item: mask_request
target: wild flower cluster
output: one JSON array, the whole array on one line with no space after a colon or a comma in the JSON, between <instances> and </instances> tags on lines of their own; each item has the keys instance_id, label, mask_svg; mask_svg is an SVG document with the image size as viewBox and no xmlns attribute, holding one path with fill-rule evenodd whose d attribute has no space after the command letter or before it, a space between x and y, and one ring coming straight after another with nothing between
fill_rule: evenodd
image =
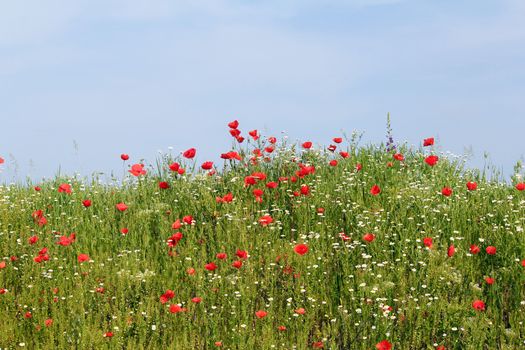
<instances>
[{"instance_id":1,"label":"wild flower cluster","mask_svg":"<svg viewBox=\"0 0 525 350\"><path fill-rule=\"evenodd\" d=\"M127 180L119 186L72 178L59 178L28 186L0 186L0 348L128 349L475 349L518 348L524 346L525 276L524 183L505 184L487 180L486 174L464 168L460 162L435 151L433 138L424 139L420 148L359 146L336 135L325 147L304 140L297 146L253 130L244 135L236 120L227 125L236 146L220 154L223 164L198 159L199 151L191 147L176 157L165 156L157 170L122 153L121 158L128 170Z\"/></svg>"}]
</instances>

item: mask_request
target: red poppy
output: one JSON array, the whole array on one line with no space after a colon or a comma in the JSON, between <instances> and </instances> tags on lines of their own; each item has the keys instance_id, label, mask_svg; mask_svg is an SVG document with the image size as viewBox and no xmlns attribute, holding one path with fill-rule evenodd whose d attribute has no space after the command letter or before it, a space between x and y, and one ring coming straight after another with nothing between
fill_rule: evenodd
<instances>
[{"instance_id":1,"label":"red poppy","mask_svg":"<svg viewBox=\"0 0 525 350\"><path fill-rule=\"evenodd\" d=\"M232 267L237 268L237 269L241 268L243 264L241 260L237 260L232 263Z\"/></svg>"},{"instance_id":2,"label":"red poppy","mask_svg":"<svg viewBox=\"0 0 525 350\"><path fill-rule=\"evenodd\" d=\"M36 186L35 185L34 190L38 192L39 191L41 191L41 187L40 186Z\"/></svg>"},{"instance_id":3,"label":"red poppy","mask_svg":"<svg viewBox=\"0 0 525 350\"><path fill-rule=\"evenodd\" d=\"M259 310L255 312L256 317L260 319L261 319L267 316L267 312L263 310Z\"/></svg>"},{"instance_id":4,"label":"red poppy","mask_svg":"<svg viewBox=\"0 0 525 350\"><path fill-rule=\"evenodd\" d=\"M144 165L142 164L134 164L128 172L137 177L141 175L145 175L146 174L146 170L144 170Z\"/></svg>"},{"instance_id":5,"label":"red poppy","mask_svg":"<svg viewBox=\"0 0 525 350\"><path fill-rule=\"evenodd\" d=\"M338 165L338 164L337 160L331 160L329 163L329 165L334 167Z\"/></svg>"},{"instance_id":6,"label":"red poppy","mask_svg":"<svg viewBox=\"0 0 525 350\"><path fill-rule=\"evenodd\" d=\"M34 236L29 237L28 241L30 245L31 245L35 244L38 240L38 238L36 235Z\"/></svg>"},{"instance_id":7,"label":"red poppy","mask_svg":"<svg viewBox=\"0 0 525 350\"><path fill-rule=\"evenodd\" d=\"M237 129L239 125L239 122L236 120L233 121L229 123L228 122L228 127L230 127L232 129Z\"/></svg>"},{"instance_id":8,"label":"red poppy","mask_svg":"<svg viewBox=\"0 0 525 350\"><path fill-rule=\"evenodd\" d=\"M355 168L357 172L361 171L362 169L362 165L361 163L357 163Z\"/></svg>"},{"instance_id":9,"label":"red poppy","mask_svg":"<svg viewBox=\"0 0 525 350\"><path fill-rule=\"evenodd\" d=\"M443 187L442 192L441 190L442 195L446 196L447 197L448 197L452 195L453 191L450 187Z\"/></svg>"},{"instance_id":10,"label":"red poppy","mask_svg":"<svg viewBox=\"0 0 525 350\"><path fill-rule=\"evenodd\" d=\"M301 194L307 196L305 195L309 195L310 191L310 190L309 186L305 185L302 185L300 189Z\"/></svg>"},{"instance_id":11,"label":"red poppy","mask_svg":"<svg viewBox=\"0 0 525 350\"><path fill-rule=\"evenodd\" d=\"M215 271L213 270L217 269L217 265L215 263L211 262L212 263L209 263L205 265L205 269L209 271Z\"/></svg>"},{"instance_id":12,"label":"red poppy","mask_svg":"<svg viewBox=\"0 0 525 350\"><path fill-rule=\"evenodd\" d=\"M485 277L484 279L487 284L489 285L493 285L495 280L494 279L494 278L489 277Z\"/></svg>"},{"instance_id":13,"label":"red poppy","mask_svg":"<svg viewBox=\"0 0 525 350\"><path fill-rule=\"evenodd\" d=\"M450 245L447 251L447 253L448 257L452 257L455 253L455 249L454 245Z\"/></svg>"},{"instance_id":14,"label":"red poppy","mask_svg":"<svg viewBox=\"0 0 525 350\"><path fill-rule=\"evenodd\" d=\"M425 237L423 240L423 244L428 248L432 248L433 243L433 239L430 237Z\"/></svg>"},{"instance_id":15,"label":"red poppy","mask_svg":"<svg viewBox=\"0 0 525 350\"><path fill-rule=\"evenodd\" d=\"M77 258L78 262L82 263L88 261L90 259L88 255L86 254L79 254Z\"/></svg>"},{"instance_id":16,"label":"red poppy","mask_svg":"<svg viewBox=\"0 0 525 350\"><path fill-rule=\"evenodd\" d=\"M299 308L293 311L298 314L303 315L307 312L306 311L304 308Z\"/></svg>"},{"instance_id":17,"label":"red poppy","mask_svg":"<svg viewBox=\"0 0 525 350\"><path fill-rule=\"evenodd\" d=\"M425 147L434 145L434 139L432 136L431 138L427 138L423 140L423 146Z\"/></svg>"},{"instance_id":18,"label":"red poppy","mask_svg":"<svg viewBox=\"0 0 525 350\"><path fill-rule=\"evenodd\" d=\"M120 157L123 161L125 161L129 159L129 155L127 154L121 154Z\"/></svg>"},{"instance_id":19,"label":"red poppy","mask_svg":"<svg viewBox=\"0 0 525 350\"><path fill-rule=\"evenodd\" d=\"M330 145L328 148L329 151L334 152L336 150L337 146L335 145Z\"/></svg>"},{"instance_id":20,"label":"red poppy","mask_svg":"<svg viewBox=\"0 0 525 350\"><path fill-rule=\"evenodd\" d=\"M128 207L125 203L121 202L117 204L116 205L117 210L121 211L122 212L123 212L128 209Z\"/></svg>"},{"instance_id":21,"label":"red poppy","mask_svg":"<svg viewBox=\"0 0 525 350\"><path fill-rule=\"evenodd\" d=\"M516 184L515 188L519 191L524 191L525 189L525 183L519 183L517 184Z\"/></svg>"},{"instance_id":22,"label":"red poppy","mask_svg":"<svg viewBox=\"0 0 525 350\"><path fill-rule=\"evenodd\" d=\"M239 250L239 248L236 253L236 256L241 259L245 259L249 256L248 255L247 251L243 250Z\"/></svg>"},{"instance_id":23,"label":"red poppy","mask_svg":"<svg viewBox=\"0 0 525 350\"><path fill-rule=\"evenodd\" d=\"M370 194L375 195L373 196L380 194L381 192L381 190L379 186L377 185L373 185L370 190Z\"/></svg>"},{"instance_id":24,"label":"red poppy","mask_svg":"<svg viewBox=\"0 0 525 350\"><path fill-rule=\"evenodd\" d=\"M253 131L249 131L248 133L254 140L258 140L259 138L258 131L256 130L251 130Z\"/></svg>"},{"instance_id":25,"label":"red poppy","mask_svg":"<svg viewBox=\"0 0 525 350\"><path fill-rule=\"evenodd\" d=\"M64 193L71 194L71 185L67 184L68 183L64 183L60 185L59 184L58 191L60 193Z\"/></svg>"},{"instance_id":26,"label":"red poppy","mask_svg":"<svg viewBox=\"0 0 525 350\"><path fill-rule=\"evenodd\" d=\"M87 199L85 200L83 200L82 203L85 208L86 206L86 208L91 206L92 204L91 200Z\"/></svg>"},{"instance_id":27,"label":"red poppy","mask_svg":"<svg viewBox=\"0 0 525 350\"><path fill-rule=\"evenodd\" d=\"M472 307L477 310L480 311L484 311L486 307L485 303L481 300L476 300L472 303Z\"/></svg>"},{"instance_id":28,"label":"red poppy","mask_svg":"<svg viewBox=\"0 0 525 350\"><path fill-rule=\"evenodd\" d=\"M76 237L75 233L72 233L69 237L64 235L65 236L60 236L60 237L56 244L63 246L68 246L72 244L76 239Z\"/></svg>"},{"instance_id":29,"label":"red poppy","mask_svg":"<svg viewBox=\"0 0 525 350\"><path fill-rule=\"evenodd\" d=\"M219 253L217 253L216 256L219 260L223 260L227 258L227 254L223 252Z\"/></svg>"},{"instance_id":30,"label":"red poppy","mask_svg":"<svg viewBox=\"0 0 525 350\"><path fill-rule=\"evenodd\" d=\"M471 244L469 249L470 253L476 255L474 254L478 254L480 252L480 248L477 245L473 244Z\"/></svg>"},{"instance_id":31,"label":"red poppy","mask_svg":"<svg viewBox=\"0 0 525 350\"><path fill-rule=\"evenodd\" d=\"M52 326L53 322L53 319L46 319L44 322L45 326L48 327Z\"/></svg>"},{"instance_id":32,"label":"red poppy","mask_svg":"<svg viewBox=\"0 0 525 350\"><path fill-rule=\"evenodd\" d=\"M468 181L466 185L468 190L471 191L473 191L477 189L477 183L475 182Z\"/></svg>"},{"instance_id":33,"label":"red poppy","mask_svg":"<svg viewBox=\"0 0 525 350\"><path fill-rule=\"evenodd\" d=\"M167 302L173 298L174 298L175 294L173 290L168 289L167 291L160 296L160 302L163 304L167 303Z\"/></svg>"},{"instance_id":34,"label":"red poppy","mask_svg":"<svg viewBox=\"0 0 525 350\"><path fill-rule=\"evenodd\" d=\"M376 349L379 350L390 350L392 349L392 345L389 341L385 340L382 340L382 341L376 344Z\"/></svg>"},{"instance_id":35,"label":"red poppy","mask_svg":"<svg viewBox=\"0 0 525 350\"><path fill-rule=\"evenodd\" d=\"M0 159L0 164L3 164L5 161L1 156Z\"/></svg>"},{"instance_id":36,"label":"red poppy","mask_svg":"<svg viewBox=\"0 0 525 350\"><path fill-rule=\"evenodd\" d=\"M269 215L265 215L260 218L259 219L259 223L264 227L272 223L273 222L273 218Z\"/></svg>"},{"instance_id":37,"label":"red poppy","mask_svg":"<svg viewBox=\"0 0 525 350\"><path fill-rule=\"evenodd\" d=\"M127 228L122 228L120 231L122 235L125 235L129 233L129 229Z\"/></svg>"},{"instance_id":38,"label":"red poppy","mask_svg":"<svg viewBox=\"0 0 525 350\"><path fill-rule=\"evenodd\" d=\"M197 297L193 297L191 300L192 302L197 304L200 303L201 303L202 299L203 298Z\"/></svg>"},{"instance_id":39,"label":"red poppy","mask_svg":"<svg viewBox=\"0 0 525 350\"><path fill-rule=\"evenodd\" d=\"M362 236L363 240L369 243L370 243L375 240L375 235L371 233L366 233L366 234Z\"/></svg>"},{"instance_id":40,"label":"red poppy","mask_svg":"<svg viewBox=\"0 0 525 350\"><path fill-rule=\"evenodd\" d=\"M287 330L287 327L283 325L280 325L278 328L278 330L282 332Z\"/></svg>"},{"instance_id":41,"label":"red poppy","mask_svg":"<svg viewBox=\"0 0 525 350\"><path fill-rule=\"evenodd\" d=\"M191 225L193 222L194 221L192 216L191 215L187 215L183 217L182 221L188 225Z\"/></svg>"},{"instance_id":42,"label":"red poppy","mask_svg":"<svg viewBox=\"0 0 525 350\"><path fill-rule=\"evenodd\" d=\"M189 159L193 159L195 157L196 153L196 149L195 148L191 148L183 152L183 157Z\"/></svg>"},{"instance_id":43,"label":"red poppy","mask_svg":"<svg viewBox=\"0 0 525 350\"><path fill-rule=\"evenodd\" d=\"M340 137L335 137L334 139L333 137L333 142L338 143L340 143L344 140Z\"/></svg>"},{"instance_id":44,"label":"red poppy","mask_svg":"<svg viewBox=\"0 0 525 350\"><path fill-rule=\"evenodd\" d=\"M213 165L213 162L211 161L208 161L204 162L201 166L202 169L204 170L208 170L212 169Z\"/></svg>"},{"instance_id":45,"label":"red poppy","mask_svg":"<svg viewBox=\"0 0 525 350\"><path fill-rule=\"evenodd\" d=\"M294 251L298 254L302 256L303 255L307 253L309 249L307 245L303 244L299 244L295 246Z\"/></svg>"},{"instance_id":46,"label":"red poppy","mask_svg":"<svg viewBox=\"0 0 525 350\"><path fill-rule=\"evenodd\" d=\"M490 255L495 255L496 253L496 247L492 246L487 246L486 249L486 253Z\"/></svg>"},{"instance_id":47,"label":"red poppy","mask_svg":"<svg viewBox=\"0 0 525 350\"><path fill-rule=\"evenodd\" d=\"M430 166L432 166L436 165L439 159L439 157L435 155L431 155L425 158L425 162Z\"/></svg>"},{"instance_id":48,"label":"red poppy","mask_svg":"<svg viewBox=\"0 0 525 350\"><path fill-rule=\"evenodd\" d=\"M169 165L170 170L175 172L179 170L180 168L180 164L175 162Z\"/></svg>"},{"instance_id":49,"label":"red poppy","mask_svg":"<svg viewBox=\"0 0 525 350\"><path fill-rule=\"evenodd\" d=\"M402 161L404 160L404 156L402 154L398 153L397 153L393 155L393 157L395 160Z\"/></svg>"},{"instance_id":50,"label":"red poppy","mask_svg":"<svg viewBox=\"0 0 525 350\"><path fill-rule=\"evenodd\" d=\"M188 310L186 308L182 308L180 305L176 304L171 304L169 308L169 312L175 314L175 313L184 312Z\"/></svg>"},{"instance_id":51,"label":"red poppy","mask_svg":"<svg viewBox=\"0 0 525 350\"><path fill-rule=\"evenodd\" d=\"M104 333L103 337L110 338L114 336L114 333L110 331L105 333Z\"/></svg>"},{"instance_id":52,"label":"red poppy","mask_svg":"<svg viewBox=\"0 0 525 350\"><path fill-rule=\"evenodd\" d=\"M340 152L339 153L342 158L347 158L349 157L349 153L344 151L342 151Z\"/></svg>"},{"instance_id":53,"label":"red poppy","mask_svg":"<svg viewBox=\"0 0 525 350\"><path fill-rule=\"evenodd\" d=\"M302 142L302 147L305 149L310 149L312 146L312 142L308 141L307 141L303 143Z\"/></svg>"}]
</instances>

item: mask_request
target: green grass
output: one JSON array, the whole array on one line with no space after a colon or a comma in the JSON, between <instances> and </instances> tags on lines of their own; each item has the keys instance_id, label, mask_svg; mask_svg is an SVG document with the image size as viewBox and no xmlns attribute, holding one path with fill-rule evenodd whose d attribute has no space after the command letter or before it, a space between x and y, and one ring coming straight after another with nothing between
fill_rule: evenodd
<instances>
[{"instance_id":1,"label":"green grass","mask_svg":"<svg viewBox=\"0 0 525 350\"><path fill-rule=\"evenodd\" d=\"M76 178L59 178L39 184L40 192L30 186L12 185L0 187L0 256L6 264L0 271L0 287L8 290L0 296L0 347L39 349L215 349L307 349L322 345L326 349L375 349L378 342L387 339L395 349L434 349L441 345L449 349L517 349L525 344L525 270L520 261L525 258L524 193L507 184L489 181L486 173L462 168L462 163L442 157L433 168L423 162L430 149L402 149L405 161L397 161L380 146L359 147L342 142L335 153L320 149L298 150L300 146L281 144L254 165L248 161L251 149L237 150L246 158L242 161L225 161L224 168L209 176L190 160L164 158L139 178L127 174L124 183L108 185ZM267 182L296 175L300 163L315 165L315 172L293 181L283 181L274 189L264 188ZM262 171L268 178L249 187L244 184L245 176ZM240 269L232 267L238 248L249 253ZM58 237L76 232L76 239L70 246L57 246ZM167 165L176 160L189 171L182 176L170 171ZM178 230L184 236L169 255L168 239ZM173 230L172 223L190 214L195 223ZM31 214L41 209L48 223L39 227ZM50 260L38 263L33 260L45 246ZM176 296L163 305L159 297L169 289L173 290ZM310 250L303 256L294 252L294 246L304 242ZM216 198L231 192L234 197L232 203L217 203ZM486 303L486 311L476 311L471 304L478 299ZM72 184L71 194L56 191L62 182ZM268 213L275 221L263 227L258 219ZM264 189L261 204L254 199L253 189ZM180 304L186 311L170 314L169 305ZM477 244L482 251L477 255L469 254L470 244ZM368 191L375 183L383 190L375 197ZM293 195L304 185L309 186L309 195ZM376 239L369 244L361 238L366 233L373 233ZM432 249L425 248L422 241L425 236L433 239ZM477 181L478 189L467 191L466 181ZM448 198L440 193L445 185L455 192ZM219 267L211 273L203 266L212 261ZM123 201L129 209L120 213L114 206ZM488 245L498 248L494 256L484 252ZM79 263L78 254L89 254L90 261ZM447 249L453 243L457 253L448 258ZM260 319L255 316L257 310L266 310L267 316ZM346 160L337 154L341 149L351 153ZM159 189L159 181L169 182L170 189ZM488 275L496 280L492 286L483 281ZM228 255L223 261L215 256L221 251ZM93 202L89 208L81 204L86 198ZM330 159L338 159L337 167L328 165ZM38 236L36 244L28 244L31 236ZM191 303L193 297L202 297L202 303ZM342 231L350 238L345 241L339 236ZM126 235L121 234L121 228L129 228ZM294 311L304 307L302 316ZM359 162L363 170L355 171Z\"/></svg>"}]
</instances>

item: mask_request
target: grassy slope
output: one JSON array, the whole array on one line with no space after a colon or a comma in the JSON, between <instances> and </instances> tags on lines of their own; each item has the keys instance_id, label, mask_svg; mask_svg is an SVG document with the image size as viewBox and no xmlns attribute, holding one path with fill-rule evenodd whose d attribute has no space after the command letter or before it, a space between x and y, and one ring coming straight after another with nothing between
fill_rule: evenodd
<instances>
[{"instance_id":1,"label":"grassy slope","mask_svg":"<svg viewBox=\"0 0 525 350\"><path fill-rule=\"evenodd\" d=\"M432 349L441 344L448 349L516 348L523 345L525 328L523 324L525 271L520 262L525 256L523 194L510 186L485 181L476 174L462 171L459 165L442 159L433 168L424 163L422 151L404 150L406 161L400 162L379 148L365 147L354 150L347 160L329 152L301 151L296 163L291 162L291 149L274 151L271 162L245 167L239 165L213 176L175 176L164 163L159 169L119 187L80 183L74 179L59 179L41 184L42 191L14 186L0 188L0 253L7 265L0 272L0 286L9 291L0 296L0 348L24 343L29 348L109 348L164 348L187 349L214 348L217 340L230 349L311 348L314 342L322 341L326 349L372 349L382 339L390 339L395 349ZM266 189L264 183L295 174L299 160L316 166L316 172L294 182L282 182L277 189ZM174 231L171 223L185 215L192 215L196 224L180 228L184 236L170 257L166 241ZM244 187L244 177L255 171L263 171L268 179L254 186ZM239 270L231 267L237 249L246 249L250 255ZM57 232L68 235L74 231L78 237L71 246L57 246ZM35 224L31 214L41 208L49 222L43 228ZM51 259L38 264L32 260L46 246ZM236 199L231 203L216 203L215 198L231 191ZM73 184L72 194L57 193L58 185L66 181ZM169 288L176 294L169 303L160 304L159 297ZM296 243L306 243L310 251L302 257L293 251ZM167 305L181 302L188 311L172 314ZM475 311L470 304L478 298L486 303L487 311ZM276 220L265 228L257 219L268 213ZM296 197L292 194L306 183L312 194ZM254 201L253 188L264 189L263 203ZM439 193L444 185L454 188L453 196L446 198ZM468 180L478 181L478 190L469 192L464 185ZM115 210L115 204L123 200L130 208L122 213ZM81 264L76 260L79 253L87 253L92 261ZM361 237L369 231L377 238L367 245ZM422 238L433 237L432 250L424 248ZM480 254L467 254L472 243L481 246ZM210 261L219 266L212 274L203 268ZM368 192L377 183L383 192L375 197ZM160 180L168 181L172 187L162 191L157 185ZM498 248L495 256L484 253L488 244ZM262 309L269 313L264 319L257 319L254 312ZM446 251L453 243L457 254L449 258ZM214 256L221 251L229 256L223 262ZM27 243L30 235L40 238L34 246ZM92 199L92 207L83 208L82 199ZM496 279L492 286L485 284L486 275ZM332 157L340 162L335 168L327 164ZM341 231L352 239L345 242L338 236ZM196 296L203 298L199 305L189 301ZM293 314L300 307L307 311L304 315ZM44 326L44 319L54 319L50 327ZM115 334L110 339L102 335L110 330ZM119 234L122 227L130 229L127 235ZM193 276L186 272L191 266L197 271ZM354 170L357 163L364 165L361 172ZM103 285L104 293L94 291ZM278 331L280 325L286 326L286 331ZM23 317L30 310L32 318Z\"/></svg>"}]
</instances>

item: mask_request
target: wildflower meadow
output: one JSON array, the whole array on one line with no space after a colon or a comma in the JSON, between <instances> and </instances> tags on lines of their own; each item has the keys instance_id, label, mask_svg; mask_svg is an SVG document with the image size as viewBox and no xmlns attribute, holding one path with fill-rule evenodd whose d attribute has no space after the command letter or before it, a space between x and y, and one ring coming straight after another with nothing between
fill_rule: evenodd
<instances>
[{"instance_id":1,"label":"wildflower meadow","mask_svg":"<svg viewBox=\"0 0 525 350\"><path fill-rule=\"evenodd\" d=\"M178 154L165 154L151 165L117 149L114 162L123 164L126 176L106 182L97 178L57 177L42 182L0 185L0 348L57 349L339 349L517 349L525 346L525 184L518 175L507 183L480 169L468 169L462 160L443 153L434 138L424 134L418 147L395 143L388 124L387 144L361 145L359 134L337 135L320 145L305 139L296 143L252 130L243 130L237 120L224 124L224 136L231 139L232 147L216 154L220 161L203 159L192 145Z\"/></svg>"}]
</instances>

